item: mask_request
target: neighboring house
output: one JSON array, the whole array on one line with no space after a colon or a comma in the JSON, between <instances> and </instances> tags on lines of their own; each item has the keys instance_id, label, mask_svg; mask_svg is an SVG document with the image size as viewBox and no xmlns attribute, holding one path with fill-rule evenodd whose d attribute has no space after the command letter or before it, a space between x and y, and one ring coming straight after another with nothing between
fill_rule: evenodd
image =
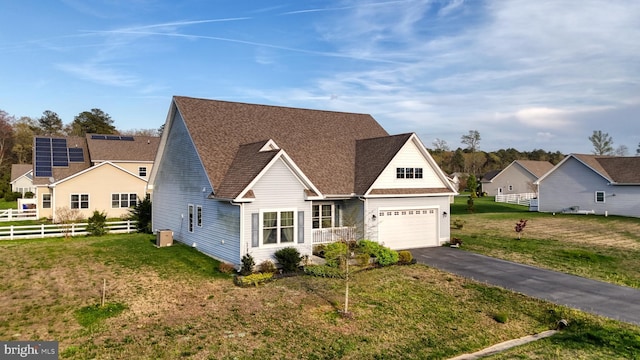
<instances>
[{"instance_id":1,"label":"neighboring house","mask_svg":"<svg viewBox=\"0 0 640 360\"><path fill-rule=\"evenodd\" d=\"M83 217L90 217L94 210L103 211L110 217L120 217L128 215L130 207L136 204L139 199L144 197L148 180L159 143L159 137L87 134L86 137L54 137L36 136L34 140L34 183L36 190L38 217L47 217L57 221L60 209L66 208L78 210Z\"/></svg>"},{"instance_id":2,"label":"neighboring house","mask_svg":"<svg viewBox=\"0 0 640 360\"><path fill-rule=\"evenodd\" d=\"M566 157L551 170L539 179L536 183L539 188L538 210L542 212L559 212L563 211L601 214L640 217L640 157L619 157L575 154L571 154Z\"/></svg>"},{"instance_id":3,"label":"neighboring house","mask_svg":"<svg viewBox=\"0 0 640 360\"><path fill-rule=\"evenodd\" d=\"M536 193L535 181L554 167L549 161L519 160L515 160L503 170L497 170L491 171L484 175L481 180L482 192L489 196L530 193Z\"/></svg>"},{"instance_id":4,"label":"neighboring house","mask_svg":"<svg viewBox=\"0 0 640 360\"><path fill-rule=\"evenodd\" d=\"M33 166L30 164L13 164L11 170L11 176L10 183L12 192L17 192L21 193L23 198L26 192L30 192L35 193L35 188L33 184Z\"/></svg>"},{"instance_id":5,"label":"neighboring house","mask_svg":"<svg viewBox=\"0 0 640 360\"><path fill-rule=\"evenodd\" d=\"M149 183L152 192L153 230L172 230L176 240L195 247L213 257L237 265L244 254L251 254L257 263L273 258L274 251L294 245L303 255L310 255L314 244L342 239L369 238L395 249L437 246L449 240L449 196L457 193L415 134L389 135L370 115L237 103L175 96L172 101Z\"/></svg>"}]
</instances>

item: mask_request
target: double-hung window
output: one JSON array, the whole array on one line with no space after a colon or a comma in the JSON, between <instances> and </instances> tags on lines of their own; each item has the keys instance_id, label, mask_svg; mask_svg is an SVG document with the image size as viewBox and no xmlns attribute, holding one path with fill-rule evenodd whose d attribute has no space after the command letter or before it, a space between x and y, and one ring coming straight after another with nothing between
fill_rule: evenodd
<instances>
[{"instance_id":1,"label":"double-hung window","mask_svg":"<svg viewBox=\"0 0 640 360\"><path fill-rule=\"evenodd\" d=\"M194 205L189 204L188 207L188 230L189 232L193 232L194 230Z\"/></svg>"},{"instance_id":2,"label":"double-hung window","mask_svg":"<svg viewBox=\"0 0 640 360\"><path fill-rule=\"evenodd\" d=\"M329 228L333 227L333 204L319 204L312 206L312 229Z\"/></svg>"},{"instance_id":3,"label":"double-hung window","mask_svg":"<svg viewBox=\"0 0 640 360\"><path fill-rule=\"evenodd\" d=\"M137 194L133 193L129 194L125 193L117 194L112 194L112 208L127 208L136 206L137 202Z\"/></svg>"},{"instance_id":4,"label":"double-hung window","mask_svg":"<svg viewBox=\"0 0 640 360\"><path fill-rule=\"evenodd\" d=\"M42 208L51 208L51 194L43 194L42 199Z\"/></svg>"},{"instance_id":5,"label":"double-hung window","mask_svg":"<svg viewBox=\"0 0 640 360\"><path fill-rule=\"evenodd\" d=\"M264 245L273 244L294 243L295 227L294 211L267 211L262 213L262 241Z\"/></svg>"},{"instance_id":6,"label":"double-hung window","mask_svg":"<svg viewBox=\"0 0 640 360\"><path fill-rule=\"evenodd\" d=\"M604 203L605 201L605 192L603 191L596 191L595 194L595 202L598 203Z\"/></svg>"},{"instance_id":7,"label":"double-hung window","mask_svg":"<svg viewBox=\"0 0 640 360\"><path fill-rule=\"evenodd\" d=\"M196 208L196 222L198 227L202 227L202 207L201 205L197 205Z\"/></svg>"},{"instance_id":8,"label":"double-hung window","mask_svg":"<svg viewBox=\"0 0 640 360\"><path fill-rule=\"evenodd\" d=\"M88 209L89 207L89 194L71 194L70 208L73 209Z\"/></svg>"}]
</instances>

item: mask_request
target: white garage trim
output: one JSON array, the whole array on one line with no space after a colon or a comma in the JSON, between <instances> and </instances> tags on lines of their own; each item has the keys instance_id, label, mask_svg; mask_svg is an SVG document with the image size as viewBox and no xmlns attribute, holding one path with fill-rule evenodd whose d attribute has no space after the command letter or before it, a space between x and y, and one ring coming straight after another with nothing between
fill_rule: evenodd
<instances>
[{"instance_id":1,"label":"white garage trim","mask_svg":"<svg viewBox=\"0 0 640 360\"><path fill-rule=\"evenodd\" d=\"M439 229L440 223L439 221L440 207L413 207L384 207L378 208L377 214L377 221L378 241L393 249L407 249L440 245L439 235L440 233Z\"/></svg>"}]
</instances>

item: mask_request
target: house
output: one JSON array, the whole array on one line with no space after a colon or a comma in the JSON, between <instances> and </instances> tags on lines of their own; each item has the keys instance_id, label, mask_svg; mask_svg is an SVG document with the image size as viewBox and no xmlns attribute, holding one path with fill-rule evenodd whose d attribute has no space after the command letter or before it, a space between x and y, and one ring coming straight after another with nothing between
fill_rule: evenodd
<instances>
[{"instance_id":1,"label":"house","mask_svg":"<svg viewBox=\"0 0 640 360\"><path fill-rule=\"evenodd\" d=\"M532 184L540 177L553 168L553 165L547 161L521 160L515 160L502 170L493 170L484 175L481 181L482 192L490 196L515 194L536 193L536 187Z\"/></svg>"},{"instance_id":2,"label":"house","mask_svg":"<svg viewBox=\"0 0 640 360\"><path fill-rule=\"evenodd\" d=\"M153 230L172 230L176 240L194 247L215 258L237 265L245 254L250 254L258 263L271 258L278 249L294 246L304 255L310 255L314 244L342 239L369 238L395 249L437 246L449 240L449 197L455 190L414 133L391 136L369 115L230 102L175 96L172 101L149 183L152 192Z\"/></svg>"},{"instance_id":3,"label":"house","mask_svg":"<svg viewBox=\"0 0 640 360\"><path fill-rule=\"evenodd\" d=\"M11 171L10 186L11 184L11 191L21 193L24 198L26 192L30 192L35 193L35 189L33 183L33 166L30 164L12 164Z\"/></svg>"},{"instance_id":4,"label":"house","mask_svg":"<svg viewBox=\"0 0 640 360\"><path fill-rule=\"evenodd\" d=\"M33 181L36 189L37 209L38 217L47 217L58 221L60 209L76 209L83 218L91 217L94 210L103 211L111 218L127 216L131 206L135 205L140 198L144 197L148 180L159 143L159 137L88 134L84 137L58 137L36 136L34 140L34 152Z\"/></svg>"},{"instance_id":5,"label":"house","mask_svg":"<svg viewBox=\"0 0 640 360\"><path fill-rule=\"evenodd\" d=\"M536 182L539 188L539 197L538 210L542 212L573 212L618 215L623 216L640 217L640 157L621 157L575 154L570 154Z\"/></svg>"}]
</instances>

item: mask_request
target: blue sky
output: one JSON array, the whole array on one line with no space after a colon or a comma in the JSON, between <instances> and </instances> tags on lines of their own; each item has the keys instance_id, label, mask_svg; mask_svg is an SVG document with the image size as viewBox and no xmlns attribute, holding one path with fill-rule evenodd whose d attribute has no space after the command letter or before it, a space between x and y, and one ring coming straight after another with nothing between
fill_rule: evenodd
<instances>
[{"instance_id":1,"label":"blue sky","mask_svg":"<svg viewBox=\"0 0 640 360\"><path fill-rule=\"evenodd\" d=\"M597 129L611 134L615 146L625 145L634 155L640 141L640 1L626 0L397 0L294 1L224 0L161 1L145 0L89 0L37 1L0 1L3 20L0 24L0 108L15 116L40 117L45 109L57 112L66 124L82 111L99 108L111 115L118 129L158 128L165 120L172 95L371 114L391 133L416 132L428 148L436 137L446 141L451 148L463 147L459 138L470 130L480 131L480 149L488 151L512 147L522 151L540 149L588 154L593 148L587 138Z\"/></svg>"}]
</instances>

